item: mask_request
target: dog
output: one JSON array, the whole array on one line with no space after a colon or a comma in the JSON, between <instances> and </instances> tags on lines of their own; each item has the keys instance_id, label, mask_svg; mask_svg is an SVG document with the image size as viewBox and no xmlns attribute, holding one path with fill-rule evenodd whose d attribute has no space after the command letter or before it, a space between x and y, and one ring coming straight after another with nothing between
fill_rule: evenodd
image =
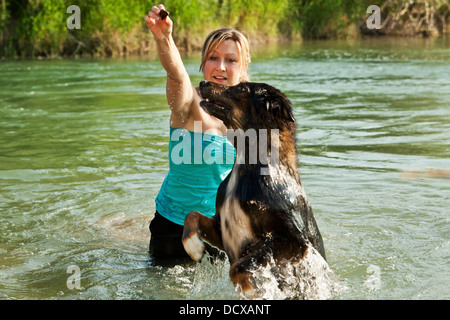
<instances>
[{"instance_id":1,"label":"dog","mask_svg":"<svg viewBox=\"0 0 450 320\"><path fill-rule=\"evenodd\" d=\"M239 286L244 293L255 291L255 283L252 272L261 266L266 265L271 258L279 265L303 259L309 247L313 247L326 260L323 241L298 173L298 160L295 135L296 125L290 102L278 89L263 83L245 82L231 88L210 82L202 81L199 86L202 99L200 105L207 113L223 121L228 130L242 133L252 129L260 140L263 130L275 131L275 134L267 135L267 143L256 142L258 153L264 152L270 156L274 155L274 148L278 153L278 162L274 163L253 157L255 153L250 151L251 144L255 145L255 141L245 140L245 149L237 146L238 134L232 142L236 149L236 159L231 172L219 186L216 199L216 213L211 219L196 211L190 212L185 219L182 242L186 251L194 261L202 260L204 249L204 241L224 251L230 260L230 277L235 286Z\"/></svg>"}]
</instances>

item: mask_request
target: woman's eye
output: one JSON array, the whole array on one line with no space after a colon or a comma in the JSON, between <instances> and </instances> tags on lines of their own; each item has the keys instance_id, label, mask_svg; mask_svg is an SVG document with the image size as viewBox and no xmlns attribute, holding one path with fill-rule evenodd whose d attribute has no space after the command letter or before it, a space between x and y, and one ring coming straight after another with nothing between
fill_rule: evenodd
<instances>
[{"instance_id":1,"label":"woman's eye","mask_svg":"<svg viewBox=\"0 0 450 320\"><path fill-rule=\"evenodd\" d=\"M217 57L216 56L212 56L208 59L213 60L217 60Z\"/></svg>"},{"instance_id":2,"label":"woman's eye","mask_svg":"<svg viewBox=\"0 0 450 320\"><path fill-rule=\"evenodd\" d=\"M229 57L228 62L232 63L236 62L236 59L232 58L230 58Z\"/></svg>"}]
</instances>

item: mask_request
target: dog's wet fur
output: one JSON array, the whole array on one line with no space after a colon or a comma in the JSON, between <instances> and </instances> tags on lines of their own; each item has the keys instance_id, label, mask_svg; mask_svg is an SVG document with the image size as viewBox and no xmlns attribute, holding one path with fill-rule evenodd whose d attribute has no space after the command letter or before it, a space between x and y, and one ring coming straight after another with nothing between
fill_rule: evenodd
<instances>
[{"instance_id":1,"label":"dog's wet fur","mask_svg":"<svg viewBox=\"0 0 450 320\"><path fill-rule=\"evenodd\" d=\"M200 92L203 100L200 105L209 114L222 120L228 129L255 129L257 133L262 129L278 129L279 135L275 141L269 133L266 153L271 154L272 148L278 148L279 160L277 164L264 164L258 159L257 163L249 163L249 141L246 141L244 150L236 150L236 161L230 174L219 186L216 201L216 214L211 219L196 211L190 212L185 219L182 241L186 251L194 260L199 261L203 255L205 241L226 252L231 263L230 272L231 281L245 292L255 290L251 272L272 259L278 264L302 260L311 245L325 258L325 252L322 239L311 208L301 183L298 171L298 160L295 135L296 125L290 102L282 92L266 84L246 82L232 87L223 86L210 82L201 81ZM268 174L261 174L263 168L268 169Z\"/></svg>"}]
</instances>

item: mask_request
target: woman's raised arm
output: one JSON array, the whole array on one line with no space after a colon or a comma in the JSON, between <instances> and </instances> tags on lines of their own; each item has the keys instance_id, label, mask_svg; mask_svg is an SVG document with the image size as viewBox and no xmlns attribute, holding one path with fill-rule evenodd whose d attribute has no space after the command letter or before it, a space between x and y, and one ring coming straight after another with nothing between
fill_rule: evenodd
<instances>
[{"instance_id":1,"label":"woman's raised arm","mask_svg":"<svg viewBox=\"0 0 450 320\"><path fill-rule=\"evenodd\" d=\"M159 15L160 10L165 10L164 6L160 4L157 8L155 5L145 18L146 23L155 37L160 61L167 73L167 77L166 94L169 105L172 111L172 121L178 122L182 122L190 116L191 108L194 98L194 88L191 83L189 76L182 61L181 57L172 37L173 23L169 16L162 20Z\"/></svg>"}]
</instances>

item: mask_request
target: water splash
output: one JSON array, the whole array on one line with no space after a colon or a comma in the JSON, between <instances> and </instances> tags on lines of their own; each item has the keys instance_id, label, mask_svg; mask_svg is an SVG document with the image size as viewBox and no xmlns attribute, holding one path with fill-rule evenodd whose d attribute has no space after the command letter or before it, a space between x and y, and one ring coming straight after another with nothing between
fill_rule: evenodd
<instances>
[{"instance_id":1,"label":"water splash","mask_svg":"<svg viewBox=\"0 0 450 320\"><path fill-rule=\"evenodd\" d=\"M279 300L293 299L304 300L319 300L332 299L345 289L327 263L314 248L309 247L303 259L296 264L286 263L281 269L272 258L267 265L258 267L253 273L253 279L256 289L250 293L244 294L239 287L235 288L229 277L230 264L228 259L213 257L206 254L200 263L196 264L192 281L189 285L190 289L189 299L209 299L213 297L221 299L232 299Z\"/></svg>"},{"instance_id":2,"label":"water splash","mask_svg":"<svg viewBox=\"0 0 450 320\"><path fill-rule=\"evenodd\" d=\"M259 268L253 272L254 279L254 283L257 289L249 295L245 295L241 290L240 295L242 299L284 300L284 299L317 300L331 299L343 289L334 273L329 267L327 263L317 251L313 248L309 247L304 258L297 263L287 263L281 268L275 264L273 258L266 266Z\"/></svg>"},{"instance_id":3,"label":"water splash","mask_svg":"<svg viewBox=\"0 0 450 320\"><path fill-rule=\"evenodd\" d=\"M225 257L220 258L218 257L211 257L207 252L200 262L196 265L189 299L211 299L211 297L215 297L215 299L224 299L233 300L240 299L229 276L230 265L229 260Z\"/></svg>"}]
</instances>

